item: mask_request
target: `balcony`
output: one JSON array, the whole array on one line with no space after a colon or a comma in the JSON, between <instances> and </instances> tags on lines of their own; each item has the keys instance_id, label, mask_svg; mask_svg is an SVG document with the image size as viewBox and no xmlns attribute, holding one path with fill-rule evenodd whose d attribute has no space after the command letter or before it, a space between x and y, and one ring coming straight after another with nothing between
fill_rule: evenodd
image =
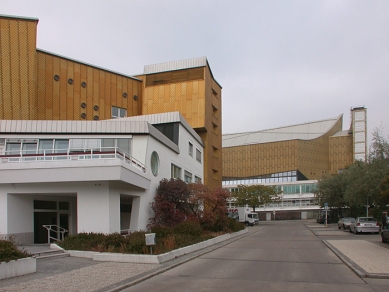
<instances>
[{"instance_id":1,"label":"balcony","mask_svg":"<svg viewBox=\"0 0 389 292\"><path fill-rule=\"evenodd\" d=\"M70 149L72 148L64 149L26 150L16 151L6 151L4 155L0 155L0 164L9 163L17 163L40 162L47 162L54 161L58 162L63 161L83 161L108 159L109 160L118 159L146 173L146 166L119 148L117 147L99 147L101 148L79 149Z\"/></svg>"}]
</instances>

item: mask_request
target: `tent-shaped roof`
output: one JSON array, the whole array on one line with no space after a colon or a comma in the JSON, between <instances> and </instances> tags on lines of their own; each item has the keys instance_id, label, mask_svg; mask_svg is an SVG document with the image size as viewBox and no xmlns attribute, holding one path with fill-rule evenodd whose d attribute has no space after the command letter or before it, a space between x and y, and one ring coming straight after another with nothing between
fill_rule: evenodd
<instances>
[{"instance_id":1,"label":"tent-shaped roof","mask_svg":"<svg viewBox=\"0 0 389 292\"><path fill-rule=\"evenodd\" d=\"M312 122L300 124L277 128L259 131L230 134L224 134L222 138L222 148L230 147L274 142L300 139L298 140L310 140L315 139L323 135L333 128L338 121L342 119L343 115L337 116L339 117Z\"/></svg>"}]
</instances>

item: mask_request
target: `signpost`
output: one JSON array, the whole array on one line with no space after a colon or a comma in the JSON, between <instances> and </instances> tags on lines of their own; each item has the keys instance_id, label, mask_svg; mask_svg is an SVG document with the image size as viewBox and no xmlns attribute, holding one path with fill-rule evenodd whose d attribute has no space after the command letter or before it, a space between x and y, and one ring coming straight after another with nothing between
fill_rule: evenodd
<instances>
[{"instance_id":1,"label":"signpost","mask_svg":"<svg viewBox=\"0 0 389 292\"><path fill-rule=\"evenodd\" d=\"M146 246L150 246L150 252L151 256L153 254L152 251L152 246L156 244L155 239L155 233L148 233L150 234L145 234L145 236Z\"/></svg>"},{"instance_id":2,"label":"signpost","mask_svg":"<svg viewBox=\"0 0 389 292\"><path fill-rule=\"evenodd\" d=\"M325 213L325 226L327 226L327 217L328 207L328 203L324 203Z\"/></svg>"}]
</instances>

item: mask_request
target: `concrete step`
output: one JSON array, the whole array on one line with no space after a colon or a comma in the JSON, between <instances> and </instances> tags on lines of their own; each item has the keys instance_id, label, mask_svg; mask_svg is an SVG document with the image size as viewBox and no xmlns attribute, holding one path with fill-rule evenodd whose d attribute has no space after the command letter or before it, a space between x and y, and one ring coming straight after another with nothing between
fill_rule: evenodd
<instances>
[{"instance_id":1,"label":"concrete step","mask_svg":"<svg viewBox=\"0 0 389 292\"><path fill-rule=\"evenodd\" d=\"M37 259L45 259L58 258L71 256L66 252L62 250L50 249L51 250L46 250L32 253L33 256Z\"/></svg>"}]
</instances>

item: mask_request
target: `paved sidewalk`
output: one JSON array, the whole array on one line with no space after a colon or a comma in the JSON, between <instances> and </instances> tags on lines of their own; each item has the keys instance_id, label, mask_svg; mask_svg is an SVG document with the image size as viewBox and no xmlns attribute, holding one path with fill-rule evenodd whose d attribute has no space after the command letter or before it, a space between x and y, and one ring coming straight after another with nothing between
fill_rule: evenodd
<instances>
[{"instance_id":1,"label":"paved sidewalk","mask_svg":"<svg viewBox=\"0 0 389 292\"><path fill-rule=\"evenodd\" d=\"M250 234L249 232L190 254L185 255L162 264L148 264L105 262L98 262L91 259L69 257L54 259L37 259L37 272L35 273L9 279L0 280L0 291L27 291L31 292L54 291L62 292L81 291L111 292L116 291L120 291L126 288L153 276L164 272L172 268L218 248L228 244ZM33 246L24 248L28 251L41 251L48 247L40 246Z\"/></svg>"},{"instance_id":2,"label":"paved sidewalk","mask_svg":"<svg viewBox=\"0 0 389 292\"><path fill-rule=\"evenodd\" d=\"M361 277L380 278L389 278L389 249L365 240L325 240L324 243L348 265L352 269Z\"/></svg>"}]
</instances>

